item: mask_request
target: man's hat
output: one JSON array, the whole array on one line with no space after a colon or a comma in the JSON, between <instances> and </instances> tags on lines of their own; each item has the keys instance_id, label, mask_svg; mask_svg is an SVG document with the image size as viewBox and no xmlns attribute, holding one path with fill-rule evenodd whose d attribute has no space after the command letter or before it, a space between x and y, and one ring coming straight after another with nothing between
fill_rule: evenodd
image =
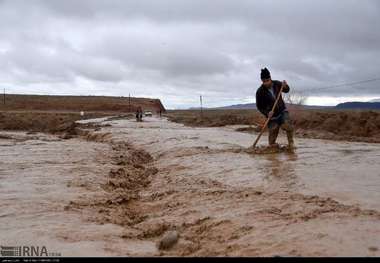
<instances>
[{"instance_id":1,"label":"man's hat","mask_svg":"<svg viewBox=\"0 0 380 263\"><path fill-rule=\"evenodd\" d=\"M261 80L268 79L272 78L271 77L269 70L266 68L262 69L261 70Z\"/></svg>"}]
</instances>

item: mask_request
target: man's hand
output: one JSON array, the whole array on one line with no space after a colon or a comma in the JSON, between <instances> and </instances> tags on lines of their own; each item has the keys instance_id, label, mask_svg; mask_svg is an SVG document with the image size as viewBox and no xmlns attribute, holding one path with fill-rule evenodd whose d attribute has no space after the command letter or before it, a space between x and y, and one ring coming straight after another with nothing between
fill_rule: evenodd
<instances>
[{"instance_id":1,"label":"man's hand","mask_svg":"<svg viewBox=\"0 0 380 263\"><path fill-rule=\"evenodd\" d=\"M282 92L287 93L288 93L290 89L286 81L287 80L283 80L282 85L283 89Z\"/></svg>"},{"instance_id":2,"label":"man's hand","mask_svg":"<svg viewBox=\"0 0 380 263\"><path fill-rule=\"evenodd\" d=\"M273 117L274 113L272 110L270 113L269 111L268 118L271 119Z\"/></svg>"}]
</instances>

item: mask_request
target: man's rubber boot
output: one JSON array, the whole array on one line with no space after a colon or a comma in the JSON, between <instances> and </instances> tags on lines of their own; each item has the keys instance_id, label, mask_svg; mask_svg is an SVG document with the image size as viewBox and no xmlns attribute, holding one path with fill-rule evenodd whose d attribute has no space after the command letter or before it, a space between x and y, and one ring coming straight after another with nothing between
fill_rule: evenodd
<instances>
[{"instance_id":1,"label":"man's rubber boot","mask_svg":"<svg viewBox=\"0 0 380 263\"><path fill-rule=\"evenodd\" d=\"M285 132L287 133L288 144L288 148L290 152L294 152L296 148L294 142L293 135L293 131L289 131Z\"/></svg>"},{"instance_id":2,"label":"man's rubber boot","mask_svg":"<svg viewBox=\"0 0 380 263\"><path fill-rule=\"evenodd\" d=\"M269 134L268 139L269 145L270 147L276 145L276 141L279 133L280 128L276 123L273 127L269 127Z\"/></svg>"}]
</instances>

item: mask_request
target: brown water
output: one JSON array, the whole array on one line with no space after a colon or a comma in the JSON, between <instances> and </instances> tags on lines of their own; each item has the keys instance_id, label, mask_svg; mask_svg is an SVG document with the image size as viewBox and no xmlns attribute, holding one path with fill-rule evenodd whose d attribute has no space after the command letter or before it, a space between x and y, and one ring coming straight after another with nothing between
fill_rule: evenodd
<instances>
[{"instance_id":1,"label":"brown water","mask_svg":"<svg viewBox=\"0 0 380 263\"><path fill-rule=\"evenodd\" d=\"M352 143L307 139L296 139L298 149L295 154L250 155L240 150L251 145L255 137L248 134L235 132L236 127L216 128L193 128L169 122L164 119L146 118L144 123L122 120L107 122L113 126L104 128L102 132L111 132L114 139L124 140L151 153L156 159L155 165L161 171L153 180L151 187L144 192L147 202L141 202L140 207L151 215L140 227L160 227L163 221L174 227L192 225L183 229L184 241L176 249L165 255L240 255L269 256L278 254L285 255L334 256L379 255L380 237L380 181L379 144ZM285 143L283 135L278 141ZM266 144L264 137L260 144ZM157 194L165 197L154 198Z\"/></svg>"},{"instance_id":2,"label":"brown water","mask_svg":"<svg viewBox=\"0 0 380 263\"><path fill-rule=\"evenodd\" d=\"M103 128L96 133L109 133L113 140L132 144L136 148L144 149L155 158L154 164L160 172L150 177L151 182L140 194L141 198L128 205L142 216L142 220L129 227L99 220L96 210L86 209L68 210L64 209L71 201L84 200L100 200L105 194L102 186L106 183L110 169L115 168L111 161L112 147L108 143L91 142L79 139L61 140L51 135L1 132L0 141L0 209L0 245L47 245L48 250L61 253L66 256L152 255L239 256L379 256L380 240L380 144L352 143L307 139L296 139L297 150L295 154L282 153L278 154L253 155L240 151L252 144L255 136L233 131L237 127L214 128L192 128L169 122L165 119L145 118L144 123L137 123L133 120L89 120L113 126ZM175 228L180 234L179 243L170 251L158 251L155 245L165 230ZM266 142L265 135L260 142L263 146ZM281 137L280 142L285 143L285 138Z\"/></svg>"},{"instance_id":3,"label":"brown water","mask_svg":"<svg viewBox=\"0 0 380 263\"><path fill-rule=\"evenodd\" d=\"M155 156L172 155L177 156L182 154L180 162L182 166L191 166L192 168L188 175L201 175L235 186L263 186L270 190L276 191L278 188L292 190L307 194L314 194L326 197L330 197L349 204L357 204L365 208L380 209L380 144L358 143L310 139L296 139L297 150L295 154L282 153L278 154L253 155L233 153L233 150L250 146L256 137L245 133L235 132L236 127L216 128L192 128L158 119L151 118L140 124L128 121L122 121L112 122L114 127L110 128L116 137L124 137L135 144L145 148ZM206 146L213 150L227 150L213 154L196 148ZM281 143L286 144L286 139L283 135L278 139ZM265 145L267 139L264 135L261 140L261 145ZM175 157L171 159L167 161L176 163Z\"/></svg>"},{"instance_id":4,"label":"brown water","mask_svg":"<svg viewBox=\"0 0 380 263\"><path fill-rule=\"evenodd\" d=\"M39 134L28 135L22 132L1 132L0 145L0 242L1 246L46 246L48 252L57 252L64 256L108 256L123 255L130 250L127 242L121 238L123 227L113 224L99 224L87 219L93 215L64 210L69 202L83 197L94 198L104 192L100 185L106 180L106 176L111 168L110 159L112 152L111 146L101 143L89 142L77 139L63 140L51 135ZM136 243L136 247L141 246L141 243Z\"/></svg>"}]
</instances>

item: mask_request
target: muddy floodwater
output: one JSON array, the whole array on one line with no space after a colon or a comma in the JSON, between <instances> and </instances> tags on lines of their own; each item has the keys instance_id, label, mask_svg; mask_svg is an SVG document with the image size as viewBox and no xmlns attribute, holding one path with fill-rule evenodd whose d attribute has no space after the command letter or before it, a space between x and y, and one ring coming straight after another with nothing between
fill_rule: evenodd
<instances>
[{"instance_id":1,"label":"muddy floodwater","mask_svg":"<svg viewBox=\"0 0 380 263\"><path fill-rule=\"evenodd\" d=\"M114 127L110 128L115 137L125 136L136 145L143 147L157 157L176 152L175 156L181 157L179 165L191 167L190 175L200 175L221 181L232 186L263 186L269 191L282 189L334 198L342 202L380 210L380 144L359 143L310 139L297 139L297 149L295 154L282 153L278 154L259 154L255 155L241 154L235 154L234 150L252 145L256 136L243 133L235 132L236 127L232 126L224 128L191 128L157 119L146 119L145 123L141 124L125 121L111 122ZM265 134L261 139L261 145L265 146L268 138ZM280 136L279 141L282 145L287 143L285 136ZM213 153L212 149L225 150ZM178 163L175 157L172 163Z\"/></svg>"},{"instance_id":2,"label":"muddy floodwater","mask_svg":"<svg viewBox=\"0 0 380 263\"><path fill-rule=\"evenodd\" d=\"M296 138L296 153L262 154L249 154L241 150L250 146L257 135L235 132L236 126L217 128L193 128L152 117L139 124L133 120L119 119L109 120L105 118L85 121L101 124L102 128L92 132L93 140L79 138L63 140L53 135L0 132L0 241L2 245L48 244L48 249L66 256L128 256L163 256L168 255L191 256L380 256L380 144L358 143ZM152 157L148 167L156 169L155 173L149 173L142 187L138 189L138 197L121 203L124 209L117 212L118 206L107 209L107 202L92 202L103 198L111 170L123 165L112 160L115 155L112 144L124 142L136 149L141 149ZM165 232L173 229L179 233L178 243L170 249L162 251L155 246ZM268 138L264 134L260 143L265 146ZM279 142L285 144L287 139L281 134ZM86 200L91 200L91 205L84 205Z\"/></svg>"},{"instance_id":3,"label":"muddy floodwater","mask_svg":"<svg viewBox=\"0 0 380 263\"><path fill-rule=\"evenodd\" d=\"M99 190L99 184L105 180L105 176L111 168L108 157L111 153L111 147L105 144L84 141L79 139L63 140L51 135L39 134L30 135L20 132L1 132L0 141L0 240L1 246L46 246L48 253L59 253L63 256L108 256L116 254L108 251L110 247L118 246L117 242L122 230L120 226L112 224L99 225L84 219L83 213L73 213L64 209L69 202L84 194L93 197Z\"/></svg>"}]
</instances>

